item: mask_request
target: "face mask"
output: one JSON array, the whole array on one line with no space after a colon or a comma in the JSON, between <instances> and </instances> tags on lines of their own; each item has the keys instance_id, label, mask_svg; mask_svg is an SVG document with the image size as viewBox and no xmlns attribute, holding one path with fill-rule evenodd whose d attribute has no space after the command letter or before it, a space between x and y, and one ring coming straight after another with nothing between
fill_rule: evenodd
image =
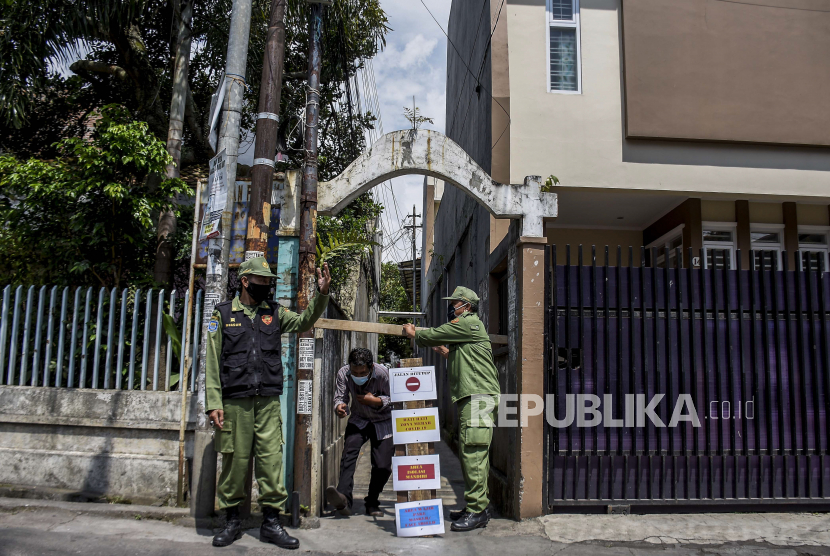
<instances>
[{"instance_id":1,"label":"face mask","mask_svg":"<svg viewBox=\"0 0 830 556\"><path fill-rule=\"evenodd\" d=\"M369 375L362 377L357 377L353 375L350 374L351 377L355 384L363 386L371 377L373 373L373 370Z\"/></svg>"},{"instance_id":2,"label":"face mask","mask_svg":"<svg viewBox=\"0 0 830 556\"><path fill-rule=\"evenodd\" d=\"M254 284L249 282L247 287L245 288L249 296L258 304L267 299L270 292L270 284Z\"/></svg>"},{"instance_id":3,"label":"face mask","mask_svg":"<svg viewBox=\"0 0 830 556\"><path fill-rule=\"evenodd\" d=\"M456 307L455 307L451 304L450 304L447 310L447 317L448 321L450 321L456 318ZM462 305L458 308L460 308L464 307L464 305Z\"/></svg>"}]
</instances>

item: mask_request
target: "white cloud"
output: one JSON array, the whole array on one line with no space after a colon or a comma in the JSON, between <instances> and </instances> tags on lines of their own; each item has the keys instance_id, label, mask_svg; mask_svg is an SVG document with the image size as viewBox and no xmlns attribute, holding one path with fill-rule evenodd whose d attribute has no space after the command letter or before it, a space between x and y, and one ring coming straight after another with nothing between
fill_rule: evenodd
<instances>
[{"instance_id":1,"label":"white cloud","mask_svg":"<svg viewBox=\"0 0 830 556\"><path fill-rule=\"evenodd\" d=\"M374 65L378 95L385 132L407 128L411 125L404 117L403 108L412 106L412 96L423 115L434 118L434 124L425 124L424 128L445 132L446 37L419 0L383 0L382 5L387 14L392 31L387 34L387 49L375 58ZM414 205L417 213L422 214L423 176L412 175L397 178L391 181L391 187L382 186L375 188L376 197L386 208L382 218L386 234L383 261L398 261L411 259L411 234L402 228L406 214L411 213ZM451 2L447 0L424 0L443 28L446 29ZM420 257L421 236L419 230L416 239L416 249ZM392 237L398 239L393 243L388 243Z\"/></svg>"}]
</instances>

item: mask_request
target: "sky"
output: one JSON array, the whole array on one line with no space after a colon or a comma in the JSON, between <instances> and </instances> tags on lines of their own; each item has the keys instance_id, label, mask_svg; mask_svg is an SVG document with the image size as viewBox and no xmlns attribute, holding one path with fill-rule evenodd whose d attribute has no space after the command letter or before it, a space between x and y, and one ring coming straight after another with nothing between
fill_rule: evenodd
<instances>
[{"instance_id":1,"label":"sky","mask_svg":"<svg viewBox=\"0 0 830 556\"><path fill-rule=\"evenodd\" d=\"M424 116L434 118L434 124L426 123L421 127L445 132L446 37L420 0L381 0L381 5L387 15L391 29L386 36L387 46L373 61L377 91L384 132L410 128L411 124L404 117L404 106L411 108L414 94L416 105ZM384 242L383 261L411 260L411 237L408 230L402 230L404 213L411 213L414 203L418 215L422 213L423 176L413 175L396 178L390 183L396 204L388 189L375 188L376 199L387 207L383 216ZM445 31L446 30L451 0L423 0ZM420 256L420 233L416 237L416 247Z\"/></svg>"}]
</instances>

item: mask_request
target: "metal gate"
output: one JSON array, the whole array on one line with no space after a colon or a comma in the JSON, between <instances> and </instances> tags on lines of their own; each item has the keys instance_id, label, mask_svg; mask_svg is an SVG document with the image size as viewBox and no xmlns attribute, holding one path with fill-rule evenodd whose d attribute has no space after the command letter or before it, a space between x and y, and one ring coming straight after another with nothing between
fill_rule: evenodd
<instances>
[{"instance_id":1,"label":"metal gate","mask_svg":"<svg viewBox=\"0 0 830 556\"><path fill-rule=\"evenodd\" d=\"M753 251L750 270L741 270L739 251L737 269L730 269L730 256L709 256L714 268L682 268L683 253L640 249L640 265L634 266L634 249L628 248L628 266L621 266L623 251L617 247L616 266L608 266L608 247L604 248L604 264L598 267L595 247L585 255L580 245L573 262L570 246L565 246L564 265L557 265L557 246L547 247L548 343L546 384L547 506L550 512L567 505L692 505L716 503L788 504L825 503L829 492L827 405L830 400L830 354L828 347L828 313L830 309L830 277L823 269L823 254L796 252L796 269L787 269L787 253L782 253L783 270L772 270L769 256ZM705 252L696 260L689 248L686 260L705 265Z\"/></svg>"}]
</instances>

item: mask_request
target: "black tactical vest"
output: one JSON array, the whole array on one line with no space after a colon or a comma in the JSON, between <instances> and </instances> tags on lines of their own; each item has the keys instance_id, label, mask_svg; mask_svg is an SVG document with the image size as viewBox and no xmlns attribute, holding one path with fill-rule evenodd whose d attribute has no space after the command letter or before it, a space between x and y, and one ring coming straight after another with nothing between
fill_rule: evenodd
<instances>
[{"instance_id":1,"label":"black tactical vest","mask_svg":"<svg viewBox=\"0 0 830 556\"><path fill-rule=\"evenodd\" d=\"M232 300L215 305L222 318L222 350L220 362L220 376L223 398L242 398L256 395L265 396L280 396L283 390L283 375L281 359L281 333L279 319L279 304L273 301L268 301L269 309L259 308L252 322L242 310L232 311Z\"/></svg>"}]
</instances>

